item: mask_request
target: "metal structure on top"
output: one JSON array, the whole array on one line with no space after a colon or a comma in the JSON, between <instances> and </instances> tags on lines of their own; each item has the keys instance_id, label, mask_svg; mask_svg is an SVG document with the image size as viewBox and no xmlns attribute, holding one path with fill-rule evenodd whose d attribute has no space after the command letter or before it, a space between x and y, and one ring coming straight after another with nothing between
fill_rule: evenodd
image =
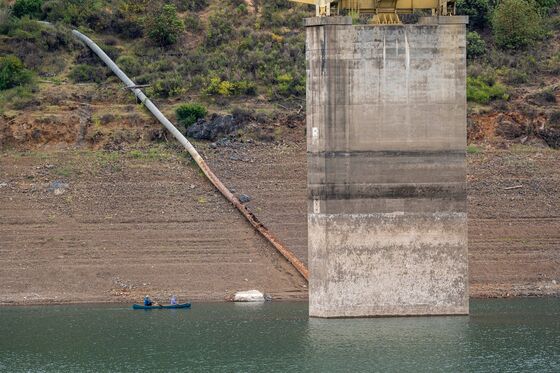
<instances>
[{"instance_id":1,"label":"metal structure on top","mask_svg":"<svg viewBox=\"0 0 560 373\"><path fill-rule=\"evenodd\" d=\"M347 10L353 14L373 14L371 23L376 24L401 24L399 14L410 14L417 10L431 10L433 16L447 16L455 14L455 0L354 0L289 0L294 2L306 4L315 5L317 17L323 17L333 15L339 15L341 11Z\"/></svg>"}]
</instances>

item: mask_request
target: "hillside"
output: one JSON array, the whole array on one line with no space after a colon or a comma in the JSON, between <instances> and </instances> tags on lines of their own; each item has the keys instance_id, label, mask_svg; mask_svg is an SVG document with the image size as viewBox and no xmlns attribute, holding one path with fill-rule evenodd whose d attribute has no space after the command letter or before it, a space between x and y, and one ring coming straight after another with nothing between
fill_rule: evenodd
<instances>
[{"instance_id":1,"label":"hillside","mask_svg":"<svg viewBox=\"0 0 560 373\"><path fill-rule=\"evenodd\" d=\"M233 125L222 126L210 136L213 141L224 135L268 141L281 140L282 135L272 127L280 123L303 119L305 87L304 38L302 19L313 14L311 8L281 0L263 2L235 0L221 2L204 0L136 1L19 0L5 2L0 9L0 53L7 58L18 58L23 65L16 67L9 61L2 62L17 77L0 91L0 111L2 123L0 142L3 146L29 147L67 142L59 127L75 126L76 118L89 121L82 142L90 147L111 149L126 144L162 139L163 134L152 128L139 129L138 123L154 122L93 53L71 37L70 28L77 28L93 38L137 84L147 84L145 91L171 118L175 118L175 109L184 103L204 105L211 126L220 126L211 115L234 114ZM468 54L469 142L503 148L517 142L556 148L560 145L560 112L557 108L560 61L560 17L554 0L533 3L522 0L508 0L495 4L486 0L463 0L458 3L458 14L469 14ZM190 137L209 138L193 131ZM82 104L90 105L84 112L77 109ZM186 127L194 121L190 119L180 121ZM241 131L247 124L253 124L251 131ZM368 21L362 17L355 22Z\"/></svg>"},{"instance_id":2,"label":"hillside","mask_svg":"<svg viewBox=\"0 0 560 373\"><path fill-rule=\"evenodd\" d=\"M230 190L250 195L249 208L305 262L307 258L306 220L305 57L302 18L312 15L312 9L285 1L129 0L16 0L0 4L0 207L2 243L0 303L129 301L147 293L165 298L171 292L197 299L219 300L239 289L260 288L277 298L298 299L307 296L304 282L205 181L192 162L139 103L88 49L73 39L69 30L76 27L94 40L139 84L148 85L144 90L170 119L180 125ZM495 18L498 5L484 0L458 2L458 11L471 16L468 50L468 187L470 287L472 296L560 295L559 227L560 186L559 161L560 121L558 73L560 69L560 19L554 2L545 4L512 0L502 1L518 28L499 32ZM504 42L503 32L516 34Z\"/></svg>"},{"instance_id":3,"label":"hillside","mask_svg":"<svg viewBox=\"0 0 560 373\"><path fill-rule=\"evenodd\" d=\"M267 125L292 114L302 117L304 101L304 36L300 24L306 14L301 7L284 1L246 4L242 2L179 1L167 6L157 1L48 1L28 1L32 3L43 3L36 14L14 17L14 10L4 7L0 16L0 52L4 55L15 55L33 75L25 83L0 92L0 104L4 130L0 137L0 144L22 146L67 142L51 127L74 126L80 104L89 104L88 117L91 125L83 141L90 146L110 148L120 142L133 143L139 140L161 139L162 134L139 130L137 124L153 122L120 83L92 53L71 36L70 29L76 27L94 39L123 69L138 84L147 84L146 93L173 119L175 107L181 104L195 102L203 104L210 113L225 114L236 113L245 121L250 120ZM280 135L260 127L254 135L258 139L272 139ZM176 34L165 26L175 21L180 29ZM9 127L18 127L23 123L30 128L23 133ZM56 26L40 23L37 19L44 19ZM135 128L123 127L123 122Z\"/></svg>"}]
</instances>

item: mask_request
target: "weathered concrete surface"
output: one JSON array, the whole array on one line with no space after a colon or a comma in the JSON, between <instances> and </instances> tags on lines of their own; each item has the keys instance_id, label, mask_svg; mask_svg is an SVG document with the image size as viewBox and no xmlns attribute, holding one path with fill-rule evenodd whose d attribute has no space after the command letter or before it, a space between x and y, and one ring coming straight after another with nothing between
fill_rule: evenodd
<instances>
[{"instance_id":1,"label":"weathered concrete surface","mask_svg":"<svg viewBox=\"0 0 560 373\"><path fill-rule=\"evenodd\" d=\"M468 314L467 226L465 173L466 107L465 16L422 20L421 24L390 26L352 26L349 17L332 17L307 20L307 119L308 163L308 257L311 277L309 288L310 316L343 317L433 314Z\"/></svg>"}]
</instances>

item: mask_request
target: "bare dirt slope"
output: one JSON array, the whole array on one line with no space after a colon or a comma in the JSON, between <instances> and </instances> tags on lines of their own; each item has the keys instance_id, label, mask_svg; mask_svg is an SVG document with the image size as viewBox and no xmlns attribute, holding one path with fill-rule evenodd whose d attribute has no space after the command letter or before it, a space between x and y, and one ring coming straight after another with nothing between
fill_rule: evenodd
<instances>
[{"instance_id":1,"label":"bare dirt slope","mask_svg":"<svg viewBox=\"0 0 560 373\"><path fill-rule=\"evenodd\" d=\"M471 294L478 296L499 296L560 294L560 151L544 148L525 147L517 145L507 150L495 150L469 156L468 196L469 218L469 255Z\"/></svg>"},{"instance_id":2,"label":"bare dirt slope","mask_svg":"<svg viewBox=\"0 0 560 373\"><path fill-rule=\"evenodd\" d=\"M236 290L256 288L270 293L278 299L306 298L305 282L242 218L207 182L193 164L165 146L153 146L145 151L106 152L87 150L72 150L19 153L14 151L5 152L0 158L0 303L132 301L147 293L163 299L172 292L195 299L222 299ZM471 296L560 295L560 151L516 145L508 150L486 150L468 157L469 256ZM306 167L303 128L294 129L292 140L273 143L234 142L224 146L201 143L197 145L222 181L238 195L242 193L250 196L249 206L263 222L303 260L307 261L306 234Z\"/></svg>"},{"instance_id":3,"label":"bare dirt slope","mask_svg":"<svg viewBox=\"0 0 560 373\"><path fill-rule=\"evenodd\" d=\"M247 205L271 231L275 233L303 262L307 264L307 186L306 145L303 141L274 144L238 144L206 152L209 163L225 184L238 193L248 194L251 199Z\"/></svg>"},{"instance_id":4,"label":"bare dirt slope","mask_svg":"<svg viewBox=\"0 0 560 373\"><path fill-rule=\"evenodd\" d=\"M133 301L148 293L157 299L164 300L173 292L181 298L220 300L237 290L258 289L271 294L276 298L301 298L306 296L305 282L285 260L277 255L232 206L213 190L191 163L157 150L149 154L64 151L41 153L5 153L0 158L0 303L15 303Z\"/></svg>"}]
</instances>

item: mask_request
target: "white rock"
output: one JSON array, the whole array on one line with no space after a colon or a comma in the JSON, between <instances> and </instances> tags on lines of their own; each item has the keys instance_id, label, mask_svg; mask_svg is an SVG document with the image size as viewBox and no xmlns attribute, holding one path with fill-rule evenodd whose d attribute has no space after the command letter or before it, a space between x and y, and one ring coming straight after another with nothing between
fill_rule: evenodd
<instances>
[{"instance_id":1,"label":"white rock","mask_svg":"<svg viewBox=\"0 0 560 373\"><path fill-rule=\"evenodd\" d=\"M57 189L54 189L53 194L59 196L57 195L61 195L65 193L65 189L59 188L55 188Z\"/></svg>"},{"instance_id":2,"label":"white rock","mask_svg":"<svg viewBox=\"0 0 560 373\"><path fill-rule=\"evenodd\" d=\"M234 301L237 302L264 302L265 300L264 294L257 290L251 290L247 291L241 291L236 293L234 297Z\"/></svg>"}]
</instances>

